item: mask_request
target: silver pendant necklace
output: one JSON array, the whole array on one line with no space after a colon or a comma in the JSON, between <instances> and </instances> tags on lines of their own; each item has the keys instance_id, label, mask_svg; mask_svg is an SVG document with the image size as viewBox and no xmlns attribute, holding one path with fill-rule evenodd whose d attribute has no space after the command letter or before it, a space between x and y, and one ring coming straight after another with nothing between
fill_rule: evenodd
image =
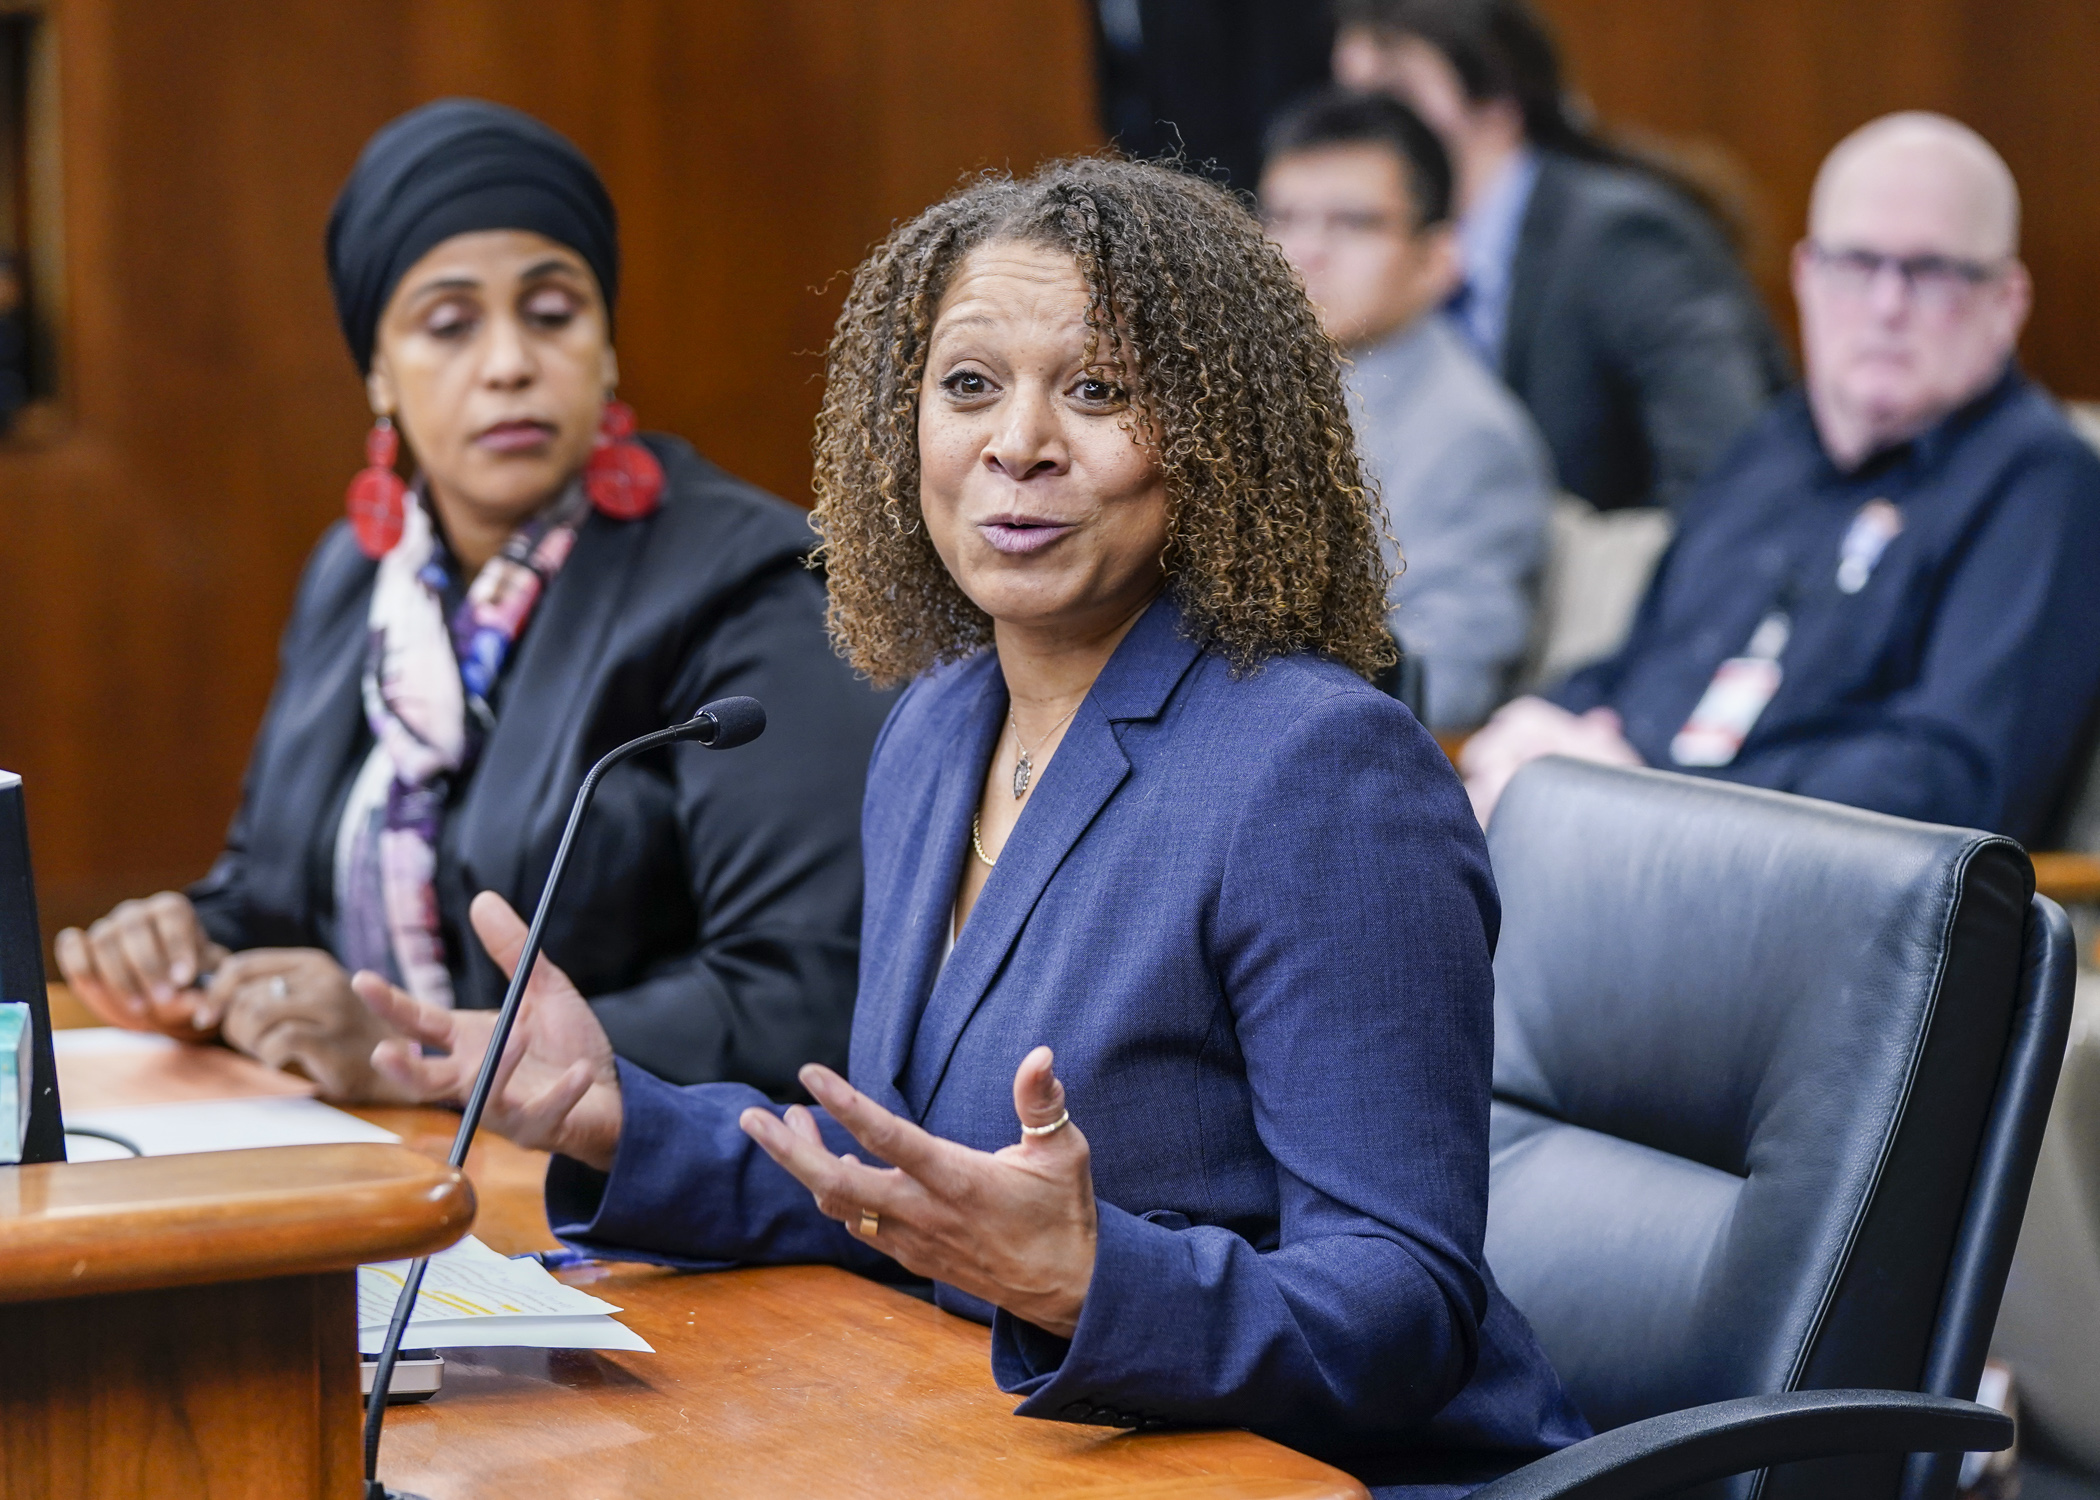
<instances>
[{"instance_id":1,"label":"silver pendant necklace","mask_svg":"<svg viewBox=\"0 0 2100 1500\"><path fill-rule=\"evenodd\" d=\"M1010 705L1009 724L1013 731L1019 754L1012 781L1013 796L1017 800L1025 796L1033 780L1034 770L1031 749L1025 745ZM1056 731L1075 715L1079 704L1075 704L1073 708L1052 725L1039 740L1035 749L1039 750Z\"/></svg>"}]
</instances>

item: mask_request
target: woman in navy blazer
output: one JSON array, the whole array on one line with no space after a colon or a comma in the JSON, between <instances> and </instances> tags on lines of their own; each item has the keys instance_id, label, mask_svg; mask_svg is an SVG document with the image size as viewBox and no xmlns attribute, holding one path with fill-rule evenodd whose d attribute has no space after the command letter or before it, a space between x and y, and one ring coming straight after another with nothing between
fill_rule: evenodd
<instances>
[{"instance_id":1,"label":"woman in navy blazer","mask_svg":"<svg viewBox=\"0 0 2100 1500\"><path fill-rule=\"evenodd\" d=\"M1245 213L1214 186L1155 167L1087 159L972 187L898 231L861 270L838 329L817 448L834 633L871 676L914 678L877 742L863 814L866 908L849 1082L818 1066L802 1075L821 1108L778 1110L737 1084L676 1088L613 1056L584 1006L550 965L536 975L490 1120L519 1140L557 1150L546 1195L562 1239L596 1252L693 1268L822 1260L881 1277L928 1277L943 1308L993 1323L993 1373L1032 1416L1124 1426L1243 1425L1380 1478L1471 1482L1585 1433L1521 1315L1500 1295L1484 1261L1495 895L1482 839L1452 768L1412 717L1365 681L1382 658L1384 573L1345 415L1336 357L1292 277ZM461 1095L487 1041L486 1019L433 1011L363 976L359 993L433 1055L388 1043L374 1064L431 1098ZM499 966L514 963L524 929L499 899L483 896L475 921Z\"/></svg>"}]
</instances>

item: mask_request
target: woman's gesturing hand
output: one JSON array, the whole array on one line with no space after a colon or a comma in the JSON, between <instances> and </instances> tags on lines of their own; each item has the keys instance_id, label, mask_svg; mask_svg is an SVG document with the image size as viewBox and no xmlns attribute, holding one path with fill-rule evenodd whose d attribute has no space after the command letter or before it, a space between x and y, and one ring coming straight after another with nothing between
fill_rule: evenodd
<instances>
[{"instance_id":1,"label":"woman's gesturing hand","mask_svg":"<svg viewBox=\"0 0 2100 1500\"><path fill-rule=\"evenodd\" d=\"M542 956L536 963L484 1114L485 1124L521 1145L558 1152L605 1172L611 1167L620 1132L622 1099L611 1046L589 1005L565 974ZM461 1104L471 1091L493 1032L495 1011L449 1011L426 1005L366 971L352 981L359 998L403 1037L380 1043L372 1054L372 1066L419 1102ZM513 974L527 935L526 924L500 896L485 891L474 899L469 916L485 948L506 976ZM424 1047L440 1049L442 1055L424 1055Z\"/></svg>"},{"instance_id":2,"label":"woman's gesturing hand","mask_svg":"<svg viewBox=\"0 0 2100 1500\"><path fill-rule=\"evenodd\" d=\"M943 1140L881 1107L827 1068L812 1064L800 1072L805 1087L872 1154L895 1165L884 1170L826 1149L813 1116L796 1106L782 1118L762 1109L746 1110L739 1121L746 1133L813 1192L820 1210L914 1272L948 1283L1060 1337L1072 1336L1089 1286L1095 1258L1098 1221L1086 1139L1073 1122L989 1154ZM1037 1046L1021 1063L1014 1081L1015 1107L1022 1126L1047 1127L1065 1114L1064 1089L1054 1075L1051 1049ZM863 1214L876 1216L871 1234Z\"/></svg>"}]
</instances>

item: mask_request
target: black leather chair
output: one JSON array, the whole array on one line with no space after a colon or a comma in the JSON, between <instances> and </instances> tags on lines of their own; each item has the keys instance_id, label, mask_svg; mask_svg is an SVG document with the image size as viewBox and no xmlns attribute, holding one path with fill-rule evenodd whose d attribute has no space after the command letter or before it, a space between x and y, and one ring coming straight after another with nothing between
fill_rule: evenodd
<instances>
[{"instance_id":1,"label":"black leather chair","mask_svg":"<svg viewBox=\"0 0 2100 1500\"><path fill-rule=\"evenodd\" d=\"M1499 951L1489 1262L1600 1436L1491 1482L1476 1500L1633 1499L1706 1483L1711 1495L1927 1499L1951 1494L1960 1453L2006 1447L2012 1424L1963 1398L1975 1394L2068 1032L2075 951L2063 911L2034 893L2029 861L2011 840L1662 772L1607 769L1558 759L1537 762L1511 782L1489 838L1505 913Z\"/></svg>"}]
</instances>

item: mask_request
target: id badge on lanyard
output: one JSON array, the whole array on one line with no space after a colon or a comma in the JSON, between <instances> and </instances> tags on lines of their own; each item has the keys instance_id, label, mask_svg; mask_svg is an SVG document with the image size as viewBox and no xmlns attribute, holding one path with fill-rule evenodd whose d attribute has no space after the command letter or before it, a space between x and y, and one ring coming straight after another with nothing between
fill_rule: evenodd
<instances>
[{"instance_id":1,"label":"id badge on lanyard","mask_svg":"<svg viewBox=\"0 0 2100 1500\"><path fill-rule=\"evenodd\" d=\"M1790 615L1776 608L1759 623L1742 655L1724 661L1670 745L1671 759L1682 767L1715 768L1731 764L1754 725L1779 688L1784 675L1779 661L1791 631Z\"/></svg>"}]
</instances>

